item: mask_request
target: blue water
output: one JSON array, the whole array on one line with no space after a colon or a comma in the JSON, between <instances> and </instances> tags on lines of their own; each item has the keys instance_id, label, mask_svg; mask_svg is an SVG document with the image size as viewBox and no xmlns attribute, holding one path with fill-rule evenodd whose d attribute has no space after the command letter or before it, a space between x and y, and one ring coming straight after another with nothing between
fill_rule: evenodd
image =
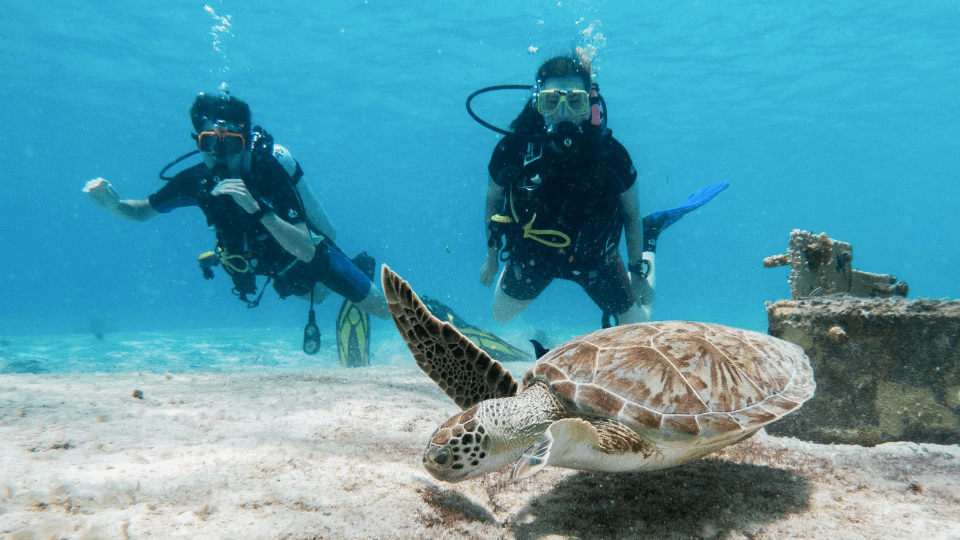
<instances>
[{"instance_id":1,"label":"blue water","mask_svg":"<svg viewBox=\"0 0 960 540\"><path fill-rule=\"evenodd\" d=\"M289 326L294 337L306 319L306 303L267 292L260 308L248 310L230 294L226 275L204 281L195 260L214 243L198 209L183 209L143 224L123 222L99 210L80 191L88 178L108 178L125 198L144 198L160 186L157 170L192 147L187 110L195 94L224 84L253 107L254 118L295 154L340 232L338 243L349 255L365 249L409 279L418 291L445 300L468 321L501 332L530 327L597 328L600 312L574 284L555 283L512 325L498 325L488 313L493 291L478 284L484 251L482 215L487 161L498 136L470 120L462 104L470 91L492 84L528 83L540 62L577 40L597 48L598 81L610 109L610 126L638 165L642 212L672 207L706 184L729 181L728 191L663 234L658 252L657 319L692 319L766 330L764 302L789 297L788 269L763 269L762 258L784 252L792 228L823 232L854 245L854 268L896 275L910 284L911 296L960 298L960 221L956 209L960 196L960 4L953 2L721 2L605 0L456 1L222 2L87 2L51 0L0 4L0 123L6 130L0 149L0 252L3 256L0 337L11 341L28 334L91 332L91 324L116 332L238 327ZM486 118L504 125L518 112L523 93L500 93L478 99L477 108ZM329 336L339 297L318 308L322 331ZM392 324L380 321L374 332L389 338Z\"/></svg>"}]
</instances>

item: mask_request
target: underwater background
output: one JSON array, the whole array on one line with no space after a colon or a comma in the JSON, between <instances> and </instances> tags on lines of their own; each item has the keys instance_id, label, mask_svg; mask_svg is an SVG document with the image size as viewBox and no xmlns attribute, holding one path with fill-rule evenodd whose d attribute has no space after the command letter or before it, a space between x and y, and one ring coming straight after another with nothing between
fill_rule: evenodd
<instances>
[{"instance_id":1,"label":"underwater background","mask_svg":"<svg viewBox=\"0 0 960 540\"><path fill-rule=\"evenodd\" d=\"M408 279L417 291L445 301L465 319L498 333L551 326L577 333L599 328L600 311L577 285L557 281L510 325L495 324L489 312L494 290L478 283L486 248L482 218L489 156L499 136L474 122L463 107L467 94L491 84L530 84L539 63L578 44L594 48L598 84L609 108L609 126L636 162L642 213L671 208L708 183L730 182L730 189L662 234L657 254L656 320L682 319L717 322L762 331L768 328L764 302L789 297L788 268L763 269L763 257L785 252L791 229L805 229L853 244L855 269L894 275L910 284L910 297L960 298L960 38L960 2L792 2L786 3L604 0L455 1L187 2L43 0L0 4L0 123L6 130L0 149L1 338L43 334L288 327L294 343L307 316L307 303L267 291L260 307L249 310L230 293L230 279L218 268L212 281L203 280L195 258L214 244L199 209L181 209L143 224L122 221L97 208L81 190L87 180L103 175L124 198L143 199L161 186L157 171L194 146L187 111L197 91L214 91L223 84L252 107L254 119L290 149L340 232L336 242L350 257L364 249ZM473 103L480 116L503 127L518 113L526 93L506 91L482 95ZM322 332L330 336L340 297L331 297L317 310ZM375 338L397 339L391 322L374 320Z\"/></svg>"}]
</instances>

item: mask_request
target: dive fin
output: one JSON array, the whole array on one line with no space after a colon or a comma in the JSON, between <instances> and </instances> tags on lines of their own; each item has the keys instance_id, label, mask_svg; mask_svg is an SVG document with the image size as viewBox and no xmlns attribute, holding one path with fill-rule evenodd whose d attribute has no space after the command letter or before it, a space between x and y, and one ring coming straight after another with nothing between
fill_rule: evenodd
<instances>
[{"instance_id":1,"label":"dive fin","mask_svg":"<svg viewBox=\"0 0 960 540\"><path fill-rule=\"evenodd\" d=\"M704 205L730 185L725 182L708 186L694 193L681 205L672 209L658 211L646 216L642 220L644 243L644 251L655 251L656 241L659 234L686 214Z\"/></svg>"},{"instance_id":2,"label":"dive fin","mask_svg":"<svg viewBox=\"0 0 960 540\"><path fill-rule=\"evenodd\" d=\"M462 331L462 327L471 326L466 321L461 318L446 305L434 299L424 295L421 300L434 316L441 320L452 324Z\"/></svg>"},{"instance_id":3,"label":"dive fin","mask_svg":"<svg viewBox=\"0 0 960 540\"><path fill-rule=\"evenodd\" d=\"M529 359L529 354L518 348L508 343L498 336L486 330L471 325L459 316L449 307L435 299L424 296L421 300L434 316L443 321L451 323L465 336L494 359L501 362L525 361Z\"/></svg>"},{"instance_id":4,"label":"dive fin","mask_svg":"<svg viewBox=\"0 0 960 540\"><path fill-rule=\"evenodd\" d=\"M345 298L337 315L336 322L336 332L337 352L341 365L348 367L365 367L370 365L370 318L368 314L360 309L351 301ZM363 251L352 260L354 264L372 279L375 267L375 259Z\"/></svg>"},{"instance_id":5,"label":"dive fin","mask_svg":"<svg viewBox=\"0 0 960 540\"><path fill-rule=\"evenodd\" d=\"M531 342L534 348L536 358L539 359L550 351L537 340L533 339L528 340Z\"/></svg>"}]
</instances>

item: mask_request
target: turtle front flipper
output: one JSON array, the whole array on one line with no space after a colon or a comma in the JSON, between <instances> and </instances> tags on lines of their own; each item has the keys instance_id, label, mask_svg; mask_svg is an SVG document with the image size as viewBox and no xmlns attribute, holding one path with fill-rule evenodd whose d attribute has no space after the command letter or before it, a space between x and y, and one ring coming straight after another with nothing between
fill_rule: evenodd
<instances>
[{"instance_id":1,"label":"turtle front flipper","mask_svg":"<svg viewBox=\"0 0 960 540\"><path fill-rule=\"evenodd\" d=\"M565 463L569 458L567 454L577 454L581 447L596 449L600 443L600 439L597 428L588 421L577 418L566 418L552 423L532 446L526 449L514 465L511 475L512 481L518 481L537 473L549 464ZM568 465L560 464L561 468Z\"/></svg>"},{"instance_id":2,"label":"turtle front flipper","mask_svg":"<svg viewBox=\"0 0 960 540\"><path fill-rule=\"evenodd\" d=\"M382 268L382 286L393 319L401 335L406 342L418 365L461 409L466 409L484 400L495 398L510 397L517 394L518 384L509 371L457 330L454 326L435 317L418 297L409 284L384 264Z\"/></svg>"},{"instance_id":3,"label":"turtle front flipper","mask_svg":"<svg viewBox=\"0 0 960 540\"><path fill-rule=\"evenodd\" d=\"M626 471L664 468L662 453L654 442L644 437L618 421L606 419L595 419L591 422L580 418L566 418L552 423L533 445L526 449L515 464L510 479L517 481L535 474L548 465L585 471ZM696 456L707 453L706 449Z\"/></svg>"}]
</instances>

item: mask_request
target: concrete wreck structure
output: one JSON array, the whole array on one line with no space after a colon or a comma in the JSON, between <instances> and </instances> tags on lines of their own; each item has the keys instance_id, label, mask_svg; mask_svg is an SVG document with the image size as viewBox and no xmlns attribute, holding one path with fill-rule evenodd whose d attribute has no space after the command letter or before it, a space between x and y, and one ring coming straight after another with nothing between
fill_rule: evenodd
<instances>
[{"instance_id":1,"label":"concrete wreck structure","mask_svg":"<svg viewBox=\"0 0 960 540\"><path fill-rule=\"evenodd\" d=\"M794 436L815 442L872 445L893 441L905 441L960 444L960 301L920 299L907 300L908 286L892 276L858 271L852 268L853 254L850 244L796 229L790 235L788 254L766 258L765 267L790 266L791 299L767 303L770 334L799 344L811 359L818 387L817 394L798 411L767 427L771 434Z\"/></svg>"}]
</instances>

